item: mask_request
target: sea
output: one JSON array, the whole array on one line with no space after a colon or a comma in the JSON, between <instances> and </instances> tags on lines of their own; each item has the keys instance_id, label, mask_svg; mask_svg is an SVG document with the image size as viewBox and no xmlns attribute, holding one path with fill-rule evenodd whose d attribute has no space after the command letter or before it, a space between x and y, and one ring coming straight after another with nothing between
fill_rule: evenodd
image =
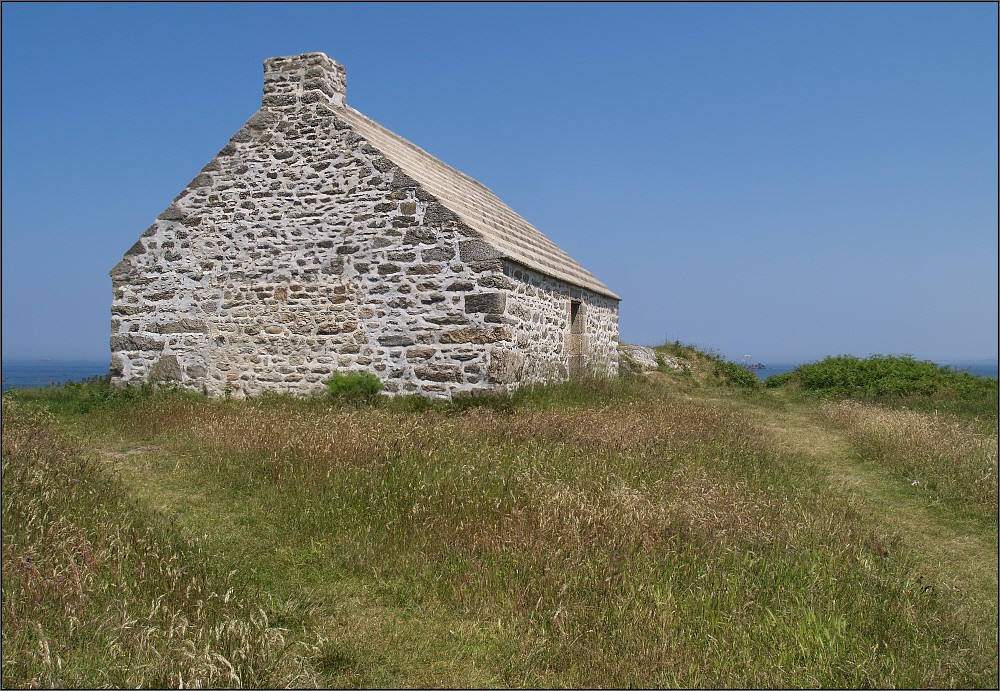
<instances>
[{"instance_id":1,"label":"sea","mask_svg":"<svg viewBox=\"0 0 1000 691\"><path fill-rule=\"evenodd\" d=\"M100 361L78 360L2 360L2 391L18 388L37 388L89 379L95 376L109 374L110 359Z\"/></svg>"},{"instance_id":2,"label":"sea","mask_svg":"<svg viewBox=\"0 0 1000 691\"><path fill-rule=\"evenodd\" d=\"M35 388L86 380L95 376L108 374L110 361L66 360L2 360L2 391L18 388ZM998 362L985 360L957 360L937 363L943 365L947 365L958 371L964 370L975 376L997 378L998 374ZM794 370L800 363L781 363L779 364L768 364L765 368L753 370L760 380Z\"/></svg>"}]
</instances>

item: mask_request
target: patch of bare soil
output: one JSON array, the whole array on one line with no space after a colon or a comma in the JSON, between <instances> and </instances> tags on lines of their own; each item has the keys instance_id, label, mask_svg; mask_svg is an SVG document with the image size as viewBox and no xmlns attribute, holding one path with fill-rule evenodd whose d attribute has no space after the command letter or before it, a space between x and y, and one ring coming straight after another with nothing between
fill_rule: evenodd
<instances>
[{"instance_id":1,"label":"patch of bare soil","mask_svg":"<svg viewBox=\"0 0 1000 691\"><path fill-rule=\"evenodd\" d=\"M113 458L124 458L124 457L136 454L152 452L161 449L157 446L142 446L127 451L99 450L98 453L106 457Z\"/></svg>"}]
</instances>

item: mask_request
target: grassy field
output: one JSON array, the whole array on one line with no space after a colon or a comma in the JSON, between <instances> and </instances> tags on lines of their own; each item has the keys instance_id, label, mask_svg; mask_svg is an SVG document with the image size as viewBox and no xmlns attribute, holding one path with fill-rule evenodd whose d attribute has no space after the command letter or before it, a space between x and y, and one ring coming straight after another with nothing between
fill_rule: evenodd
<instances>
[{"instance_id":1,"label":"grassy field","mask_svg":"<svg viewBox=\"0 0 1000 691\"><path fill-rule=\"evenodd\" d=\"M961 407L947 394L917 410L899 390L893 402L814 395L800 382L767 389L742 385L713 359L674 343L662 351L691 362L683 371L609 381L591 380L444 405L409 399L360 402L272 397L249 401L210 400L177 391L114 393L98 384L3 395L3 685L8 686L106 686L621 687L997 687L997 418Z\"/></svg>"}]
</instances>

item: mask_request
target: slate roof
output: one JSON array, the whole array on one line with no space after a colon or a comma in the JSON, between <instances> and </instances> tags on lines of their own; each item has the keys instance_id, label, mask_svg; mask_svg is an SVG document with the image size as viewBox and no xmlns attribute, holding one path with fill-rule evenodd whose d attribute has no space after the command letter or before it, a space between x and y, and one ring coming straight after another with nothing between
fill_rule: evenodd
<instances>
[{"instance_id":1,"label":"slate roof","mask_svg":"<svg viewBox=\"0 0 1000 691\"><path fill-rule=\"evenodd\" d=\"M460 216L467 225L481 233L486 241L500 251L504 257L547 275L615 299L620 298L521 216L515 212L479 182L449 166L410 142L380 125L346 104L337 104L337 115L427 191L436 196L443 205Z\"/></svg>"}]
</instances>

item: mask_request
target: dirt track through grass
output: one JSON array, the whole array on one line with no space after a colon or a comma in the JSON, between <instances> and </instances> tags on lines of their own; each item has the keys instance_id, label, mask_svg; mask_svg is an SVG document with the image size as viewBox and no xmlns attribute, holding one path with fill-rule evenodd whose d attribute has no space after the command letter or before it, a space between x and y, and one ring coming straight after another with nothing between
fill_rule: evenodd
<instances>
[{"instance_id":1,"label":"dirt track through grass","mask_svg":"<svg viewBox=\"0 0 1000 691\"><path fill-rule=\"evenodd\" d=\"M522 654L515 642L520 633L505 630L506 623L457 618L456 611L408 600L407 584L375 577L374 582L340 573L333 581L329 575L335 571L324 543L311 550L281 543L281 536L263 525L193 472L184 472L185 462L166 446L146 446L102 453L108 463L118 468L125 483L150 507L178 518L188 530L214 541L210 548L223 554L242 546L266 575L260 585L277 590L275 597L285 603L289 628L306 626L328 640L319 663L328 684L368 686L418 685L508 685L519 680L498 677L492 661ZM718 389L689 391L690 395L712 407L729 408L751 416L787 460L814 467L819 476L846 496L855 508L882 526L884 534L897 536L919 560L926 583L954 603L954 610L981 630L996 632L997 602L997 532L928 502L927 496L884 468L860 459L845 434L821 420L816 404L774 396L751 398ZM413 662L406 671L399 669L399 657ZM539 683L537 677L523 683ZM367 665L354 664L364 658Z\"/></svg>"},{"instance_id":2,"label":"dirt track through grass","mask_svg":"<svg viewBox=\"0 0 1000 691\"><path fill-rule=\"evenodd\" d=\"M864 512L884 522L885 533L897 535L921 560L927 572L929 586L944 589L955 603L956 611L966 618L992 624L996 632L998 579L998 546L996 529L984 532L981 524L948 513L909 486L905 479L892 476L888 471L858 457L845 435L820 420L817 406L777 399L777 405L756 405L751 401L735 398L726 403L754 416L784 451L807 458L819 468L829 473L830 482L851 496L853 503Z\"/></svg>"},{"instance_id":3,"label":"dirt track through grass","mask_svg":"<svg viewBox=\"0 0 1000 691\"><path fill-rule=\"evenodd\" d=\"M394 687L485 687L503 685L488 672L492 646L502 645L509 634L483 626L480 621L456 619L454 612L426 603L418 607L393 594L404 590L404 584L382 579L359 579L337 573L326 557L327 545L320 540L308 549L282 542L282 533L273 526L260 525L254 513L227 499L226 492L212 485L164 446L144 445L127 451L97 450L140 502L179 521L191 535L202 536L208 549L222 556L241 555L246 570L258 574L257 584L271 593L272 602L281 603L271 624L301 634L307 628L321 652L317 665L327 687L389 688ZM469 657L469 649L480 652ZM364 657L366 665L355 664Z\"/></svg>"}]
</instances>

